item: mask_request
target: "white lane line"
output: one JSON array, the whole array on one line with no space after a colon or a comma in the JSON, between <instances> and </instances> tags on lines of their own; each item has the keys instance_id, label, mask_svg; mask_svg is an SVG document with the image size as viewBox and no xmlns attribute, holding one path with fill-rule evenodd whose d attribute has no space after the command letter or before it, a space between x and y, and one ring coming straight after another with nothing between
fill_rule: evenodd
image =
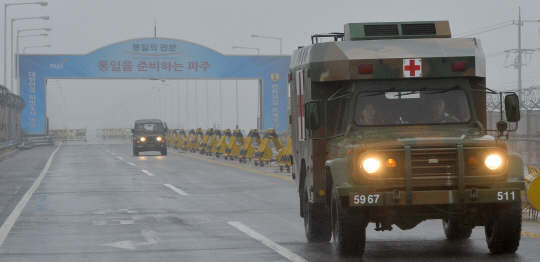
<instances>
[{"instance_id":1,"label":"white lane line","mask_svg":"<svg viewBox=\"0 0 540 262\"><path fill-rule=\"evenodd\" d=\"M106 152L111 152L108 150L106 150Z\"/></svg>"},{"instance_id":2,"label":"white lane line","mask_svg":"<svg viewBox=\"0 0 540 262\"><path fill-rule=\"evenodd\" d=\"M153 174L146 170L142 170L142 172L146 173L147 175L153 177L151 176L155 176Z\"/></svg>"},{"instance_id":3,"label":"white lane line","mask_svg":"<svg viewBox=\"0 0 540 262\"><path fill-rule=\"evenodd\" d=\"M117 157L118 159L123 160L125 160L121 157Z\"/></svg>"},{"instance_id":4,"label":"white lane line","mask_svg":"<svg viewBox=\"0 0 540 262\"><path fill-rule=\"evenodd\" d=\"M116 154L111 152L112 155L116 155Z\"/></svg>"},{"instance_id":5,"label":"white lane line","mask_svg":"<svg viewBox=\"0 0 540 262\"><path fill-rule=\"evenodd\" d=\"M168 187L172 190L181 195L185 196L189 195L188 194L174 186L170 184L163 184Z\"/></svg>"},{"instance_id":6,"label":"white lane line","mask_svg":"<svg viewBox=\"0 0 540 262\"><path fill-rule=\"evenodd\" d=\"M125 162L133 166L136 166L134 163L130 162Z\"/></svg>"},{"instance_id":7,"label":"white lane line","mask_svg":"<svg viewBox=\"0 0 540 262\"><path fill-rule=\"evenodd\" d=\"M39 186L45 175L48 171L54 156L60 147L56 147L58 148L51 154L45 167L41 173L31 187L25 194L12 212L8 217L4 223L0 228L0 246L1 246L15 223L31 197L35 191Z\"/></svg>"},{"instance_id":8,"label":"white lane line","mask_svg":"<svg viewBox=\"0 0 540 262\"><path fill-rule=\"evenodd\" d=\"M244 225L239 222L227 222L231 225L258 241L270 248L291 261L296 262L307 262L307 260L295 254L289 250L281 246L260 234Z\"/></svg>"}]
</instances>

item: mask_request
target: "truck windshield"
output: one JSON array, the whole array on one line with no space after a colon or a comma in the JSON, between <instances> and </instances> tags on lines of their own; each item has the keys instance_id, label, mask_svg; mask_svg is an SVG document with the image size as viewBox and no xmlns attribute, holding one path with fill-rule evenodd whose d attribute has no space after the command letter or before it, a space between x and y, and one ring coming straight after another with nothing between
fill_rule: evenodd
<instances>
[{"instance_id":1,"label":"truck windshield","mask_svg":"<svg viewBox=\"0 0 540 262\"><path fill-rule=\"evenodd\" d=\"M468 123L471 119L471 112L467 96L465 91L456 87L445 89L431 89L401 90L398 92L392 90L388 91L367 91L359 93L356 99L354 115L354 123L359 126L403 125L449 124L458 123Z\"/></svg>"},{"instance_id":2,"label":"truck windshield","mask_svg":"<svg viewBox=\"0 0 540 262\"><path fill-rule=\"evenodd\" d=\"M155 124L149 123L151 124L139 124L135 125L135 131L145 132L162 131L163 131L163 124L153 123Z\"/></svg>"}]
</instances>

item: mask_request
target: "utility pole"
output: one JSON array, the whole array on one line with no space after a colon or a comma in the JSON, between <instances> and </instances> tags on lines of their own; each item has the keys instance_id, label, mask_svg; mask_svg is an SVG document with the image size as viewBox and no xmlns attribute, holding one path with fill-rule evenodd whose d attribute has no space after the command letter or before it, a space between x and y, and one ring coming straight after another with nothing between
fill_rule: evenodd
<instances>
[{"instance_id":1,"label":"utility pole","mask_svg":"<svg viewBox=\"0 0 540 262\"><path fill-rule=\"evenodd\" d=\"M522 57L522 53L530 53L528 54L538 50L530 49L522 49L521 44L521 26L522 28L524 22L540 22L540 20L522 20L521 18L520 7L519 10L519 14L517 23L518 27L518 48L516 51L515 49L511 50L507 50L504 52L510 52L517 51L517 58L515 63L513 64L514 68L517 68L518 72L518 95L521 95L522 85L522 68L523 64ZM513 21L513 24L516 24L516 21Z\"/></svg>"}]
</instances>

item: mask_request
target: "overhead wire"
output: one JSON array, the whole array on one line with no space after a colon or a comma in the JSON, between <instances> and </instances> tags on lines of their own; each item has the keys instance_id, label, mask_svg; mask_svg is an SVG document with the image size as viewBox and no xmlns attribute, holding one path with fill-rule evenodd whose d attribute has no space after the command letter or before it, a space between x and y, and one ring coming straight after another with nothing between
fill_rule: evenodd
<instances>
[{"instance_id":1,"label":"overhead wire","mask_svg":"<svg viewBox=\"0 0 540 262\"><path fill-rule=\"evenodd\" d=\"M513 22L513 20L510 20L506 21L499 23L484 27L480 28L465 32L457 34L454 36L465 35L470 34L477 31L481 31L487 29L497 26L498 26L511 22Z\"/></svg>"}]
</instances>

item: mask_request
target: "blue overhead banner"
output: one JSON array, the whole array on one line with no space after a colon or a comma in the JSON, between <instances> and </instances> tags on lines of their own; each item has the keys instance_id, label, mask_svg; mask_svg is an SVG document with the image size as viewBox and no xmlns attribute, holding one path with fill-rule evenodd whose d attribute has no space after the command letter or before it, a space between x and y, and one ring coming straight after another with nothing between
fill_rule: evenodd
<instances>
[{"instance_id":1,"label":"blue overhead banner","mask_svg":"<svg viewBox=\"0 0 540 262\"><path fill-rule=\"evenodd\" d=\"M290 56L227 56L206 47L186 41L164 38L143 38L125 41L107 46L85 55L25 55L21 54L19 59L20 95L25 101L27 106L22 112L21 123L23 130L29 134L46 134L45 83L46 78L136 79L239 79L246 78L263 80L263 109L264 128L275 128L279 132L287 130L287 89L287 79Z\"/></svg>"}]
</instances>

